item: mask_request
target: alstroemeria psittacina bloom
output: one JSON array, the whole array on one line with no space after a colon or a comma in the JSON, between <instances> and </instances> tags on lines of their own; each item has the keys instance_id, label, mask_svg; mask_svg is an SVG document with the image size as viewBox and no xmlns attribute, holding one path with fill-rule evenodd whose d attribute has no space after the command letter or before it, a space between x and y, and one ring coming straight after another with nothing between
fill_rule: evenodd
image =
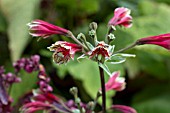
<instances>
[{"instance_id":1,"label":"alstroemeria psittacina bloom","mask_svg":"<svg viewBox=\"0 0 170 113\"><path fill-rule=\"evenodd\" d=\"M110 56L112 53L113 48L105 43L104 41L102 41L97 43L99 44L91 51L87 53L91 56L89 57L92 58L95 56L103 55L101 56L105 58L111 57Z\"/></svg>"},{"instance_id":2,"label":"alstroemeria psittacina bloom","mask_svg":"<svg viewBox=\"0 0 170 113\"><path fill-rule=\"evenodd\" d=\"M70 59L74 59L74 56L77 51L81 51L82 49L82 47L76 44L71 43L64 41L59 41L54 44L51 44L53 45L47 48L51 51L54 51L53 56L54 62L58 64L60 64L67 63Z\"/></svg>"},{"instance_id":3,"label":"alstroemeria psittacina bloom","mask_svg":"<svg viewBox=\"0 0 170 113\"><path fill-rule=\"evenodd\" d=\"M125 83L126 85L125 80L123 77L118 77L120 76L120 72L118 71L113 73L112 74L112 75L108 81L105 85L106 91L112 90L121 91L125 89Z\"/></svg>"},{"instance_id":4,"label":"alstroemeria psittacina bloom","mask_svg":"<svg viewBox=\"0 0 170 113\"><path fill-rule=\"evenodd\" d=\"M110 109L111 109L122 112L123 113L137 113L137 111L133 108L128 106L122 105L112 105Z\"/></svg>"},{"instance_id":5,"label":"alstroemeria psittacina bloom","mask_svg":"<svg viewBox=\"0 0 170 113\"><path fill-rule=\"evenodd\" d=\"M50 36L55 34L62 35L68 35L69 32L70 31L63 28L59 27L44 21L40 20L35 20L33 21L32 22L27 24L29 26L30 34L31 35L35 37L41 37L46 38Z\"/></svg>"},{"instance_id":6,"label":"alstroemeria psittacina bloom","mask_svg":"<svg viewBox=\"0 0 170 113\"><path fill-rule=\"evenodd\" d=\"M147 38L142 38L138 40L137 39L137 43L136 41L137 45L150 44L158 45L163 47L169 50L170 50L170 33L166 33L168 34L163 34L155 36L145 37Z\"/></svg>"},{"instance_id":7,"label":"alstroemeria psittacina bloom","mask_svg":"<svg viewBox=\"0 0 170 113\"><path fill-rule=\"evenodd\" d=\"M132 17L130 15L130 10L128 8L120 7L121 8L116 8L114 12L114 17L111 19L110 20L108 24L108 25L117 26L118 25L123 26L127 28L130 28L132 25Z\"/></svg>"}]
</instances>

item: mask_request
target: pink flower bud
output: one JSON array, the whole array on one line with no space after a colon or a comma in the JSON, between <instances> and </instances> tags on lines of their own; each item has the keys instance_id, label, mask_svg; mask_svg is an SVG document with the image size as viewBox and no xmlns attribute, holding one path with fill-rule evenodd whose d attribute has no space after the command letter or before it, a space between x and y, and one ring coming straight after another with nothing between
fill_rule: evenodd
<instances>
[{"instance_id":1,"label":"pink flower bud","mask_svg":"<svg viewBox=\"0 0 170 113\"><path fill-rule=\"evenodd\" d=\"M119 111L123 113L137 113L135 109L131 107L123 105L112 105L111 109L113 109L117 111Z\"/></svg>"},{"instance_id":2,"label":"pink flower bud","mask_svg":"<svg viewBox=\"0 0 170 113\"><path fill-rule=\"evenodd\" d=\"M30 34L31 35L37 37L41 37L46 38L50 36L55 34L62 35L68 35L69 30L67 30L63 28L56 26L41 20L36 20L32 21L33 22L26 24L29 26Z\"/></svg>"},{"instance_id":3,"label":"pink flower bud","mask_svg":"<svg viewBox=\"0 0 170 113\"><path fill-rule=\"evenodd\" d=\"M125 80L123 77L118 77L120 76L120 72L119 71L117 72L112 73L112 75L108 81L105 85L106 91L112 90L121 91L125 89L125 83L126 85Z\"/></svg>"},{"instance_id":4,"label":"pink flower bud","mask_svg":"<svg viewBox=\"0 0 170 113\"><path fill-rule=\"evenodd\" d=\"M51 45L53 46L47 47L51 50L49 51L54 51L53 58L54 62L58 64L60 64L67 63L70 59L74 59L74 56L77 51L81 51L82 48L80 48L82 47L76 44L71 43L63 41L59 41L54 44Z\"/></svg>"},{"instance_id":5,"label":"pink flower bud","mask_svg":"<svg viewBox=\"0 0 170 113\"><path fill-rule=\"evenodd\" d=\"M110 25L117 26L118 25L123 26L127 28L130 28L132 25L132 17L130 15L130 10L128 8L120 7L121 8L116 8L114 12L114 17L111 19L110 20L108 24Z\"/></svg>"},{"instance_id":6,"label":"pink flower bud","mask_svg":"<svg viewBox=\"0 0 170 113\"><path fill-rule=\"evenodd\" d=\"M168 34L163 34L155 36L145 37L147 38L142 38L138 40L137 39L137 43L136 41L137 45L148 44L152 44L161 46L169 50L170 50L170 33L166 33Z\"/></svg>"}]
</instances>

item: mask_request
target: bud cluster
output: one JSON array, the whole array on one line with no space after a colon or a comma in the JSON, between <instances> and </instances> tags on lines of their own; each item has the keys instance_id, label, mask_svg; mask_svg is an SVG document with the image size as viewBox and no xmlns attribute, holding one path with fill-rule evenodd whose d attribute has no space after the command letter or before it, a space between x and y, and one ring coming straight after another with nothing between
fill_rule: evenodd
<instances>
[{"instance_id":1,"label":"bud cluster","mask_svg":"<svg viewBox=\"0 0 170 113\"><path fill-rule=\"evenodd\" d=\"M30 73L34 71L37 71L38 69L40 57L37 55L33 55L35 56L31 56L31 58L22 58L16 61L13 65L15 69L16 73L17 73L22 69L23 69L27 72Z\"/></svg>"}]
</instances>

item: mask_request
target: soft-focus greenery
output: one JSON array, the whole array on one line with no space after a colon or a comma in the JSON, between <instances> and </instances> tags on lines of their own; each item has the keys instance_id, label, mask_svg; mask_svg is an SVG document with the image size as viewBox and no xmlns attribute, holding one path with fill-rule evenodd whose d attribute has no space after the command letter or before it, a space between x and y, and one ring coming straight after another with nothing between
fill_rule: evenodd
<instances>
[{"instance_id":1,"label":"soft-focus greenery","mask_svg":"<svg viewBox=\"0 0 170 113\"><path fill-rule=\"evenodd\" d=\"M133 22L133 28L127 29L117 27L117 31L115 32L116 40L112 43L116 45L116 50L120 49L140 38L155 35L166 33L170 32L170 4L169 0L16 0L1 0L0 3L0 65L5 65L6 70L11 72L11 62L16 60L23 56L29 56L33 54L37 54L41 55L41 61L45 66L49 74L52 79L52 83L55 88L55 93L59 95L62 94L67 99L73 98L68 95L68 89L73 85L77 85L80 91L80 95L86 102L94 98L97 91L100 87L99 73L97 66L94 62L85 60L79 63L75 60L65 65L58 66L52 62L51 55L53 54L45 48L58 40L62 40L73 41L63 36L56 36L37 42L35 38L31 38L28 34L28 28L26 24L35 18L42 19L73 31L77 35L80 31L88 35L88 26L90 22L94 21L98 23L98 37L103 40L107 27L107 21L113 16L113 12L116 7L122 6L130 8L132 10ZM122 76L126 76L127 86L126 90L117 93L110 91L108 97L113 97L113 100L107 100L107 106L113 102L115 104L123 104L132 106L140 113L169 113L170 103L170 97L169 99L170 91L169 89L170 85L170 52L161 47L150 45L137 47L125 52L136 54L136 58L131 58L127 60L127 62L120 65L110 65L109 67L112 71L119 70L121 71ZM17 88L12 89L12 96L16 99L22 94L26 86L22 84ZM33 87L33 85L35 77L31 75L24 75L26 76L31 76L27 78L29 82L27 85L28 89L36 87L36 83ZM17 92L15 96L13 92Z\"/></svg>"}]
</instances>

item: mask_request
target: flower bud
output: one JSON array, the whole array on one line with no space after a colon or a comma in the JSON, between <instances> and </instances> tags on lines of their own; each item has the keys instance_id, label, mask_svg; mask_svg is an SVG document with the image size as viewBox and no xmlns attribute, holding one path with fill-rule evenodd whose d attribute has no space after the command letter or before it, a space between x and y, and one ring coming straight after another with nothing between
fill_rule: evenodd
<instances>
[{"instance_id":1,"label":"flower bud","mask_svg":"<svg viewBox=\"0 0 170 113\"><path fill-rule=\"evenodd\" d=\"M96 32L98 25L97 27L97 23L96 22L92 22L92 24L91 22L89 26L91 30L95 30Z\"/></svg>"},{"instance_id":2,"label":"flower bud","mask_svg":"<svg viewBox=\"0 0 170 113\"><path fill-rule=\"evenodd\" d=\"M73 87L70 89L70 93L75 96L77 97L78 93L78 91L77 87Z\"/></svg>"}]
</instances>

